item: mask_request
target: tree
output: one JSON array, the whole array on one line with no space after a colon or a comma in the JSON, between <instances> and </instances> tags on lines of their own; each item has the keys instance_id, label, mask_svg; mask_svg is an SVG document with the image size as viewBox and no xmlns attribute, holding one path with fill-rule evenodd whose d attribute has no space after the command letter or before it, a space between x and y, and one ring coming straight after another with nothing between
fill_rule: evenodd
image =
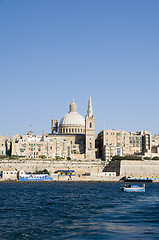
<instances>
[{"instance_id":1,"label":"tree","mask_svg":"<svg viewBox=\"0 0 159 240\"><path fill-rule=\"evenodd\" d=\"M144 160L151 160L151 158L149 157L144 157Z\"/></svg>"},{"instance_id":2,"label":"tree","mask_svg":"<svg viewBox=\"0 0 159 240\"><path fill-rule=\"evenodd\" d=\"M37 171L36 169L36 172L33 173L37 174L46 174L50 175L49 171L46 169L42 170Z\"/></svg>"},{"instance_id":3,"label":"tree","mask_svg":"<svg viewBox=\"0 0 159 240\"><path fill-rule=\"evenodd\" d=\"M156 156L151 159L153 160L159 160L159 157Z\"/></svg>"}]
</instances>

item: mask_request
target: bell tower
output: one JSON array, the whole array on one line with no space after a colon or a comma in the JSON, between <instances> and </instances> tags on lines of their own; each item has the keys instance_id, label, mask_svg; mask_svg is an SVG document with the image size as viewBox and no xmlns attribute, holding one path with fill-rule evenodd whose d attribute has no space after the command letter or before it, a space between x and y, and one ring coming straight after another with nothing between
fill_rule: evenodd
<instances>
[{"instance_id":1,"label":"bell tower","mask_svg":"<svg viewBox=\"0 0 159 240\"><path fill-rule=\"evenodd\" d=\"M94 160L95 158L95 118L93 114L92 108L91 97L89 97L89 100L87 114L85 120L85 158L90 160Z\"/></svg>"},{"instance_id":2,"label":"bell tower","mask_svg":"<svg viewBox=\"0 0 159 240\"><path fill-rule=\"evenodd\" d=\"M52 134L56 133L57 135L58 131L58 120L57 119L53 119L52 121L51 119L51 126Z\"/></svg>"}]
</instances>

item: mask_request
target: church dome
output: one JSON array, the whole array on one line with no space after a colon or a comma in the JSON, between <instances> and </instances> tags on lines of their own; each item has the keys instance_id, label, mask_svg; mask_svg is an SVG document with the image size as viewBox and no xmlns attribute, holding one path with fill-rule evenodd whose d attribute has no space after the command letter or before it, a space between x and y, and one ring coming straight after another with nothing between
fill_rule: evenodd
<instances>
[{"instance_id":1,"label":"church dome","mask_svg":"<svg viewBox=\"0 0 159 240\"><path fill-rule=\"evenodd\" d=\"M60 126L80 126L84 127L85 125L85 121L83 117L79 114L76 112L71 112L67 114L61 119L60 124Z\"/></svg>"},{"instance_id":2,"label":"church dome","mask_svg":"<svg viewBox=\"0 0 159 240\"><path fill-rule=\"evenodd\" d=\"M71 102L70 106L70 110L69 113L66 114L61 120L59 125L59 129L60 133L83 133L85 130L85 120L76 110L76 105L73 98L72 104Z\"/></svg>"}]
</instances>

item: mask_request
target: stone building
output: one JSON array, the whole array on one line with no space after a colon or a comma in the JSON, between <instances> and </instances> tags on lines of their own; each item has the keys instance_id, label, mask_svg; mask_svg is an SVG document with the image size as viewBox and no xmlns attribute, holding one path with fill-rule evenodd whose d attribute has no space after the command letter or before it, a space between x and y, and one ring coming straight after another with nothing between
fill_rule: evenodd
<instances>
[{"instance_id":1,"label":"stone building","mask_svg":"<svg viewBox=\"0 0 159 240\"><path fill-rule=\"evenodd\" d=\"M93 114L92 107L91 98L89 98L88 110L87 113L85 121L85 153L86 159L95 159L95 118Z\"/></svg>"},{"instance_id":2,"label":"stone building","mask_svg":"<svg viewBox=\"0 0 159 240\"><path fill-rule=\"evenodd\" d=\"M43 156L45 153L45 145L43 140L42 135L33 135L33 133L34 132L30 131L23 135L18 134L13 136L12 145L12 156L16 156L32 158L38 158L39 156Z\"/></svg>"},{"instance_id":3,"label":"stone building","mask_svg":"<svg viewBox=\"0 0 159 240\"><path fill-rule=\"evenodd\" d=\"M152 136L152 146L159 146L159 134L155 134L153 138Z\"/></svg>"},{"instance_id":4,"label":"stone building","mask_svg":"<svg viewBox=\"0 0 159 240\"><path fill-rule=\"evenodd\" d=\"M52 132L50 133L39 135L34 135L31 131L24 135L17 135L13 136L12 151L12 155L15 155L32 158L39 158L40 156L44 156L48 158L60 158L83 159L87 159L91 160L95 159L95 120L92 109L91 97L89 98L88 109L87 114L85 118L77 112L76 105L74 99L70 105L69 112L63 116L59 123L57 119L53 119L51 122L51 128Z\"/></svg>"},{"instance_id":5,"label":"stone building","mask_svg":"<svg viewBox=\"0 0 159 240\"><path fill-rule=\"evenodd\" d=\"M0 136L0 156L10 155L8 156L10 156L11 152L11 141L10 137L6 136Z\"/></svg>"},{"instance_id":6,"label":"stone building","mask_svg":"<svg viewBox=\"0 0 159 240\"><path fill-rule=\"evenodd\" d=\"M96 141L98 146L98 157L100 157L105 160L109 161L111 160L113 156L117 155L121 156L137 154L141 154L145 156L146 156L151 153L151 133L146 131L136 132L127 132L123 130L103 130L103 131L99 133Z\"/></svg>"},{"instance_id":7,"label":"stone building","mask_svg":"<svg viewBox=\"0 0 159 240\"><path fill-rule=\"evenodd\" d=\"M67 156L73 158L82 159L86 158L91 160L95 159L95 120L92 109L91 97L89 97L88 107L87 114L85 118L78 113L76 107L76 103L75 105L74 98L70 106L69 112L60 120L59 127L58 124L58 120L53 118L52 123L52 134L48 134L44 137L50 138L48 139L56 138L56 141L59 141L59 139L64 142L64 147L66 148L59 152L62 158Z\"/></svg>"}]
</instances>

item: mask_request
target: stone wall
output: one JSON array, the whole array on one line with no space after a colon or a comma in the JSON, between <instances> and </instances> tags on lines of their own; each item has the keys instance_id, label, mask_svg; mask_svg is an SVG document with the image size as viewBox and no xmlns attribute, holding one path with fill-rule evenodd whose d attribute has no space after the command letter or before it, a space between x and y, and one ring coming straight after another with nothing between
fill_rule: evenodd
<instances>
[{"instance_id":1,"label":"stone wall","mask_svg":"<svg viewBox=\"0 0 159 240\"><path fill-rule=\"evenodd\" d=\"M95 176L89 175L91 176L86 176L78 174L74 176L71 177L71 179L67 176L59 176L56 174L52 174L54 175L50 175L52 176L54 181L81 181L88 182L92 181L97 182L97 181L100 182L116 182L120 180L120 177L112 176Z\"/></svg>"},{"instance_id":2,"label":"stone wall","mask_svg":"<svg viewBox=\"0 0 159 240\"><path fill-rule=\"evenodd\" d=\"M52 174L57 171L60 170L73 170L75 171L76 179L79 174L81 180L84 179L92 179L92 174L91 178L87 176L85 177L81 177L84 173L100 173L104 170L107 172L114 172L118 173L120 170L119 175L120 173L120 178L124 176L129 177L159 177L159 161L147 160L142 161L138 160L137 161L133 160L126 160L112 161L113 163L113 167L108 166L104 168L104 166L100 160L89 161L87 160L75 160L77 161L69 160L71 161L65 160L52 160L46 159L42 160L24 159L10 160L4 159L6 160L0 160L0 171L5 170L10 170L14 169L19 170L23 170L27 172L34 172L37 170L42 170L46 169ZM105 178L102 175L101 179ZM98 174L98 178L99 178L99 174ZM97 178L96 176L93 177Z\"/></svg>"},{"instance_id":3,"label":"stone wall","mask_svg":"<svg viewBox=\"0 0 159 240\"><path fill-rule=\"evenodd\" d=\"M85 160L75 160L77 161L69 160L71 161L65 160L48 160L50 159L39 160L27 159L9 160L5 159L7 160L0 160L0 171L3 170L16 169L17 171L22 170L26 171L27 172L34 172L37 170L42 170L47 169L52 175L55 171L62 170L73 170L78 174L88 173L95 172L102 172L104 166L102 165L100 160L89 161Z\"/></svg>"},{"instance_id":4,"label":"stone wall","mask_svg":"<svg viewBox=\"0 0 159 240\"><path fill-rule=\"evenodd\" d=\"M138 160L137 161L133 160L123 160L121 161L120 162L120 176L133 177L159 177L159 161L147 160L142 161Z\"/></svg>"}]
</instances>

